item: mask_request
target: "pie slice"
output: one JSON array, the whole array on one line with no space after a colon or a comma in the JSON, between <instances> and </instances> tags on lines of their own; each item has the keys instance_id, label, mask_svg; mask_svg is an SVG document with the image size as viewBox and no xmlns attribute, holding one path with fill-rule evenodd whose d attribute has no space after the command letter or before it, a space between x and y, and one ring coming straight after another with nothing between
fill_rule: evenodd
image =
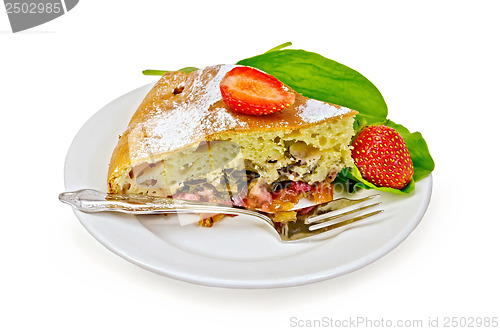
<instances>
[{"instance_id":1,"label":"pie slice","mask_svg":"<svg viewBox=\"0 0 500 331\"><path fill-rule=\"evenodd\" d=\"M279 112L261 116L246 115L232 111L221 98L220 83L226 74L235 65L215 65L189 73L169 72L160 79L145 98L133 116L126 130L120 137L111 158L108 175L108 188L110 193L134 193L231 204L275 212L283 212L283 219L293 218L293 212L289 212L301 198L312 198L318 203L332 200L332 182L339 171L353 164L349 144L354 133L353 124L356 111L343 107L307 98L295 92L295 103ZM211 225L214 220L221 219L220 215L216 217L202 217L204 225Z\"/></svg>"}]
</instances>

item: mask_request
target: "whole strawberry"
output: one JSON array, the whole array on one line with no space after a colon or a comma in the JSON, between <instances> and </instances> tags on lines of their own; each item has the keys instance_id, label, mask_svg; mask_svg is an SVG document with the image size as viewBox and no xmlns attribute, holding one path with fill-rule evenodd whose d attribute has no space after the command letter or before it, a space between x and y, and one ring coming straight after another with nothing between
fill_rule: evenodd
<instances>
[{"instance_id":1,"label":"whole strawberry","mask_svg":"<svg viewBox=\"0 0 500 331\"><path fill-rule=\"evenodd\" d=\"M413 174L413 164L406 144L399 133L395 129L382 125L377 126L369 126L363 129L353 142L352 156L363 178L377 186L388 187L398 189L402 189L411 181Z\"/></svg>"}]
</instances>

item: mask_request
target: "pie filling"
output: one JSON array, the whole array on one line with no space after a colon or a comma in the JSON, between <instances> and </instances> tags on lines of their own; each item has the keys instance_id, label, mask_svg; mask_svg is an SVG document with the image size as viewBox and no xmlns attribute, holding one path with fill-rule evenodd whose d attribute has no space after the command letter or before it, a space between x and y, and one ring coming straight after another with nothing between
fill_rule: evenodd
<instances>
[{"instance_id":1,"label":"pie filling","mask_svg":"<svg viewBox=\"0 0 500 331\"><path fill-rule=\"evenodd\" d=\"M132 168L127 175L121 187L121 193L135 193L168 197L185 200L219 203L260 210L266 212L273 213L275 222L295 221L296 212L292 210L302 198L308 199L317 204L333 200L333 182L338 171L324 167L323 152L318 148L299 140L283 142L283 157L270 156L266 162L258 164L245 158L237 144L230 141L218 141L204 142L191 148L172 155L159 161L141 164ZM200 225L209 226L221 219L225 215L201 215ZM269 173L273 169L274 179L262 175ZM316 174L320 168L324 175Z\"/></svg>"},{"instance_id":2,"label":"pie filling","mask_svg":"<svg viewBox=\"0 0 500 331\"><path fill-rule=\"evenodd\" d=\"M172 195L173 198L178 199L229 204L242 207L254 209L258 209L265 212L274 213L273 221L277 222L294 221L296 218L296 212L292 210L301 199L305 198L312 201L316 204L331 201L333 197L333 182L336 176L336 172L332 172L325 181L311 184L300 181L285 181L275 182L269 185L262 181L257 173L250 171L245 171L246 182L241 182L240 189L236 194L226 194L232 191L221 192L213 185L204 180L197 180L186 182L183 187L179 191ZM200 220L199 224L203 226L211 226L216 222L222 218L221 213L213 216L204 217Z\"/></svg>"}]
</instances>

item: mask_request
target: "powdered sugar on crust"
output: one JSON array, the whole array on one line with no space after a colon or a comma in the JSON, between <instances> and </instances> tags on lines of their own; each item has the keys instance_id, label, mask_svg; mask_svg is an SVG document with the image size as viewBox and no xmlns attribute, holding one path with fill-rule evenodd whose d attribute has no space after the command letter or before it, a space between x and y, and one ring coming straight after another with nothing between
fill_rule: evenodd
<instances>
[{"instance_id":1,"label":"powdered sugar on crust","mask_svg":"<svg viewBox=\"0 0 500 331\"><path fill-rule=\"evenodd\" d=\"M167 98L154 103L151 111L152 115L145 121L135 126L129 136L130 156L132 160L148 158L152 161L152 155L166 153L180 149L195 142L201 141L206 137L218 132L232 129L236 127L245 127L246 123L239 120L225 108L216 104L222 99L220 91L220 82L228 71L232 69L235 65L222 65L213 77L207 77L210 67L205 70L199 70L193 73L194 77L183 87L182 93L183 97L178 100L174 98ZM137 139L139 131L143 139ZM169 90L174 88L169 86Z\"/></svg>"},{"instance_id":2,"label":"powdered sugar on crust","mask_svg":"<svg viewBox=\"0 0 500 331\"><path fill-rule=\"evenodd\" d=\"M352 112L352 110L348 108L334 105L312 99L309 99L302 105L298 107L298 114L305 122L312 123L320 122L333 117L345 115L346 114Z\"/></svg>"},{"instance_id":3,"label":"powdered sugar on crust","mask_svg":"<svg viewBox=\"0 0 500 331\"><path fill-rule=\"evenodd\" d=\"M216 108L214 115L211 122L211 126L216 132L225 129L232 129L241 125L246 126L247 123L240 121L230 113L229 113L224 107Z\"/></svg>"}]
</instances>

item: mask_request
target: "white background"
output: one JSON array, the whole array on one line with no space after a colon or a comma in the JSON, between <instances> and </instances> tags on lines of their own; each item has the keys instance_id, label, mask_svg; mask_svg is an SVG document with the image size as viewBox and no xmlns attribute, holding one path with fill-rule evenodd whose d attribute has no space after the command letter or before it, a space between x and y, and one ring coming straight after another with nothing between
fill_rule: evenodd
<instances>
[{"instance_id":1,"label":"white background","mask_svg":"<svg viewBox=\"0 0 500 331\"><path fill-rule=\"evenodd\" d=\"M426 326L428 318L500 316L498 255L500 247L500 218L498 214L498 123L500 119L499 8L495 1L238 1L82 1L69 13L53 21L22 33L12 34L5 12L0 13L1 207L0 255L2 265L0 275L1 330L235 330L291 330L290 318L315 319L326 317L342 320L359 316L375 319L423 319ZM380 89L388 105L390 118L424 134L436 163L432 201L423 220L409 238L387 256L360 270L338 278L299 287L264 290L230 290L189 284L150 273L116 256L93 239L80 224L70 208L56 199L64 189L63 170L65 155L75 134L85 121L105 104L126 92L156 79L141 75L143 69L172 69L234 62L261 53L288 40L295 47L317 52L360 71Z\"/></svg>"}]
</instances>

